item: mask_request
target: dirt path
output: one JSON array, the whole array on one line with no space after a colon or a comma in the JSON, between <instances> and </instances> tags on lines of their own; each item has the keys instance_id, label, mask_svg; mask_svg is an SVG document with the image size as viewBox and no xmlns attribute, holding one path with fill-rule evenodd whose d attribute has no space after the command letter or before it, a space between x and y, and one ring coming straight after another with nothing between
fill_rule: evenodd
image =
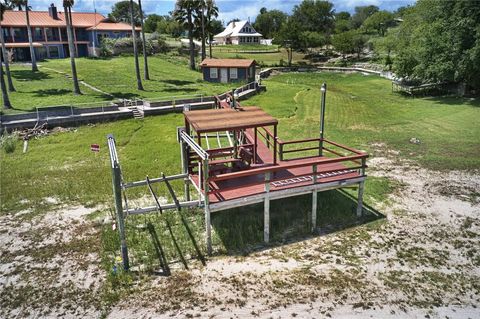
<instances>
[{"instance_id":1,"label":"dirt path","mask_svg":"<svg viewBox=\"0 0 480 319\"><path fill-rule=\"evenodd\" d=\"M108 318L170 318L174 317L231 318L257 317L262 318L372 318L480 318L480 312L480 172L432 172L408 162L395 163L396 154L377 144L378 152L369 162L371 175L387 177L403 185L390 198L388 202L375 205L387 218L370 224L242 256L217 257L210 260L205 268L199 266L189 272L176 269L171 277L147 277L135 284L130 295L111 309ZM47 214L31 222L24 222L21 214L0 217L0 244L2 248L0 275L0 317L36 317L64 315L68 317L98 317L101 312L101 290L105 274L100 270L97 252L100 248L98 230L84 217L94 211L78 207Z\"/></svg>"}]
</instances>

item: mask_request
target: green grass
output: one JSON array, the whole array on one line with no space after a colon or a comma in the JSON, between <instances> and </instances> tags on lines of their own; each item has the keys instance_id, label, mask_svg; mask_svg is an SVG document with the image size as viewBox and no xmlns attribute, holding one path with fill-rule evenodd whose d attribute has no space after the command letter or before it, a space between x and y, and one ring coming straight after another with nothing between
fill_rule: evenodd
<instances>
[{"instance_id":1,"label":"green grass","mask_svg":"<svg viewBox=\"0 0 480 319\"><path fill-rule=\"evenodd\" d=\"M106 95L92 90L82 85L80 87L83 94L76 96L72 94L73 83L63 75L50 70L52 69L70 74L70 59L61 59L47 60L39 63L40 71L33 74L28 67L12 65L13 78L17 91L9 95L14 109L5 113L12 113L23 111L32 111L41 106L61 105L104 101L127 98L172 98L176 96L200 94L211 95L222 93L236 85L228 84L212 83L204 81L199 71L192 71L188 67L186 58L172 55L156 55L149 58L150 81L143 81L144 91L137 90L133 57L125 56L108 59L100 59L80 58L76 59L76 63L79 79L113 96ZM143 65L141 71L143 75Z\"/></svg>"},{"instance_id":2,"label":"green grass","mask_svg":"<svg viewBox=\"0 0 480 319\"><path fill-rule=\"evenodd\" d=\"M391 93L389 81L378 77L353 74L348 75L335 73L293 74L275 76L265 81L268 91L243 102L244 105L258 105L280 120L279 135L284 140L318 135L319 113L319 86L324 81L328 83L326 137L347 145L372 152L376 150L372 143L384 143L389 150L399 150L398 159L412 159L429 168L442 169L475 169L480 167L480 132L476 120L480 112L479 101L455 98L436 98L412 99ZM125 181L143 180L146 175L156 177L162 172L168 175L180 172L180 158L175 134L177 126L183 125L183 117L177 113L162 116L148 117L143 120L126 120L92 126L82 126L65 133L58 133L30 141L28 153L23 154L20 140L13 154L0 150L0 190L1 214L7 214L25 209L31 210L23 218L42 213L53 207L46 197L54 197L64 204L79 204L88 206L107 205L103 213L113 210L110 169L105 135L112 133L116 136L119 155ZM262 243L263 223L262 204L213 214L214 245L218 253L245 253ZM184 253L193 255L193 248L176 214L160 218L154 215L131 217L127 222L133 265L143 264L147 270L154 270L159 265L147 234L137 229L137 225L150 221L157 227L161 241L165 246L169 260L179 259L164 226L166 217L174 226L174 232ZM293 201L289 199L272 201L272 240L278 242L309 234L310 196L302 196ZM331 191L319 194L319 211L317 223L325 231L335 231L359 223L354 214L355 202L343 193ZM387 197L398 186L387 179L369 177L366 184L365 197L366 203L374 206L378 203L387 201ZM107 225L102 232L103 251L102 259L105 270L111 270L118 255L118 244L116 235ZM203 250L203 218L201 212L186 212L190 225ZM129 189L127 195L130 200L148 195L148 188ZM89 150L92 143L101 144L101 153L95 154ZM159 195L168 198L167 189L155 185ZM421 139L421 145L409 144L411 136ZM181 182L176 182L173 186L179 192L182 188ZM110 273L112 286L119 277ZM124 284L123 278L117 285ZM352 189L346 193L355 194Z\"/></svg>"},{"instance_id":3,"label":"green grass","mask_svg":"<svg viewBox=\"0 0 480 319\"><path fill-rule=\"evenodd\" d=\"M247 50L254 51L273 51L279 49L279 45L271 45L271 46L256 44L240 44L238 45L220 45L212 46L213 53L214 52L235 51L249 51Z\"/></svg>"},{"instance_id":4,"label":"green grass","mask_svg":"<svg viewBox=\"0 0 480 319\"><path fill-rule=\"evenodd\" d=\"M287 53L285 49L281 48L279 52L269 53L259 53L227 52L213 51L213 58L234 58L253 59L257 61L261 66L275 66L280 65L282 60L285 67L288 62L288 58ZM305 55L299 52L293 52L292 63L297 64L304 63L308 63L305 59Z\"/></svg>"},{"instance_id":5,"label":"green grass","mask_svg":"<svg viewBox=\"0 0 480 319\"><path fill-rule=\"evenodd\" d=\"M416 160L429 168L450 170L455 169L474 169L480 167L480 127L477 120L480 115L480 100L450 97L415 98L405 97L391 91L390 81L374 76L366 76L358 74L314 73L295 73L276 76L264 81L267 86L267 91L244 102L245 105L258 105L280 120L279 132L280 138L304 138L317 135L319 127L319 113L320 85L324 82L328 84L325 136L335 141L371 152L376 150L372 143L384 143L389 148L400 152L399 158ZM420 139L421 143L417 145L409 142L412 137Z\"/></svg>"}]
</instances>

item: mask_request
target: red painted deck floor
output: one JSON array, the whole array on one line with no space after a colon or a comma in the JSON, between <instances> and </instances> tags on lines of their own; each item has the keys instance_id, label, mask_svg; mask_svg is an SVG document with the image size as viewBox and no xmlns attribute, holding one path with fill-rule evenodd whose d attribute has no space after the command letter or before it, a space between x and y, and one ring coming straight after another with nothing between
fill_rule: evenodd
<instances>
[{"instance_id":1,"label":"red painted deck floor","mask_svg":"<svg viewBox=\"0 0 480 319\"><path fill-rule=\"evenodd\" d=\"M209 186L211 191L209 198L210 203L213 203L230 200L263 193L265 190L264 174L260 174L215 182L210 182ZM279 190L298 187L312 184L313 182L311 165L303 167L281 170L273 173L271 177L274 181L270 183L270 191L273 192ZM359 177L360 175L357 170L351 170L342 163L317 164L317 183L323 183L348 179ZM272 165L273 161L273 150L268 149L265 144L259 141L257 149L258 158L256 164L251 166L257 168ZM278 161L278 166L286 166L292 164L299 164L309 162L313 158L305 158L283 161ZM198 175L195 174L191 177L198 186ZM253 141L253 132L247 132L247 137ZM330 173L334 170L338 170L336 173ZM308 176L301 176L309 174Z\"/></svg>"}]
</instances>

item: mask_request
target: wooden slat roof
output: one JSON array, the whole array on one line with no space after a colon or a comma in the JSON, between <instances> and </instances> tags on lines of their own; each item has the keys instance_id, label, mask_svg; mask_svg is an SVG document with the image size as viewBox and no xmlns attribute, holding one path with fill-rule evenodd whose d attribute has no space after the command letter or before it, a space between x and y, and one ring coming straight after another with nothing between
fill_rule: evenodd
<instances>
[{"instance_id":1,"label":"wooden slat roof","mask_svg":"<svg viewBox=\"0 0 480 319\"><path fill-rule=\"evenodd\" d=\"M258 107L244 107L236 110L232 109L213 109L205 110L185 111L184 114L187 121L197 133L216 132L229 130L249 128L276 125L278 124L278 120L274 118Z\"/></svg>"}]
</instances>

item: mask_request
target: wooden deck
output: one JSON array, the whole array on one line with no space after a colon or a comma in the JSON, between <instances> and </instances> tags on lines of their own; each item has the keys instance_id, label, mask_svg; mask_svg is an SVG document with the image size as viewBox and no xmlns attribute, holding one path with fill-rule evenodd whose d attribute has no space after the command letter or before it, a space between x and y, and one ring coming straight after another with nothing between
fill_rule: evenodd
<instances>
[{"instance_id":1,"label":"wooden deck","mask_svg":"<svg viewBox=\"0 0 480 319\"><path fill-rule=\"evenodd\" d=\"M285 160L279 160L277 165L273 165L273 148L268 148L265 143L259 140L257 148L257 161L250 168L232 173L226 174L212 175L209 179L209 192L208 196L210 205L214 205L220 202L230 201L238 199L245 199L252 196L266 193L266 187L265 174L269 171L269 192L271 193L282 190L301 188L305 186L316 184L318 189L322 188L322 184L330 184L333 182L337 182L341 183L349 180L356 180L362 176L359 171L360 168L355 159L350 160L354 165L347 165L341 162L335 162L335 159L322 156ZM247 129L246 134L249 141L253 143L254 133L253 129ZM191 178L194 183L198 185L198 174L192 174ZM223 178L222 175L230 175L231 178ZM316 167L316 174L313 171L314 164ZM316 180L314 184L314 175Z\"/></svg>"}]
</instances>

